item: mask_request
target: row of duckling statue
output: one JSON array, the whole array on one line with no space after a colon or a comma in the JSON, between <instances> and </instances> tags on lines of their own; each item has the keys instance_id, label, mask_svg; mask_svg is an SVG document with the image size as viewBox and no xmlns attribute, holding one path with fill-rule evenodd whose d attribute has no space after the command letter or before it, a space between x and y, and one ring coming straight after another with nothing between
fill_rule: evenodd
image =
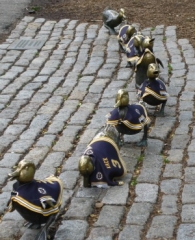
<instances>
[{"instance_id":1,"label":"row of duckling statue","mask_svg":"<svg viewBox=\"0 0 195 240\"><path fill-rule=\"evenodd\" d=\"M125 25L120 28L119 33L117 37L118 38L119 48L121 52L126 53L127 63L126 67L128 68L132 68L135 72L135 86L137 90L143 82L148 76L147 77L147 72L149 64L153 63L158 65L159 68L164 67L160 59L155 57L153 50L154 42L155 39L148 36L143 35L141 32L137 31L136 30L134 26L130 25Z\"/></svg>"},{"instance_id":2,"label":"row of duckling statue","mask_svg":"<svg viewBox=\"0 0 195 240\"><path fill-rule=\"evenodd\" d=\"M7 205L9 212L17 211L27 222L26 227L36 229L41 228L38 234L35 238L35 240L47 240L48 230L50 226L55 220L56 216L60 209L62 203L63 187L62 181L57 176L51 176L43 180L37 180L34 178L36 167L34 162L23 159L17 166L15 171L9 174L10 180L17 180L13 185L13 190L11 191L11 195ZM117 185L117 184L113 182L113 178L120 177L125 174L126 169L119 152L118 146L120 139L119 133L114 126L111 125L101 133L91 142L84 155L79 162L79 170L84 176L84 186L89 187L97 185L96 178L102 182L104 188L104 181L108 186ZM118 21L115 21L115 16L112 17L113 11L105 13L105 20L109 23L104 25L114 34L116 33L113 28L118 25ZM109 169L109 164L113 164L119 168L113 174L113 170L104 172L103 166L99 160L93 160L93 152L103 157L105 166ZM109 151L113 153L113 158L118 160L111 160L111 163L103 156L109 154ZM123 19L124 10L121 10L118 18ZM105 153L98 150L99 149L105 149ZM118 186L122 184L122 182L118 182ZM110 28L109 22L111 26ZM93 151L89 149L93 149Z\"/></svg>"},{"instance_id":3,"label":"row of duckling statue","mask_svg":"<svg viewBox=\"0 0 195 240\"><path fill-rule=\"evenodd\" d=\"M134 104L129 104L129 95L126 89L120 89L116 97L116 102L114 108L111 112L107 114L106 126L99 132L97 134L89 144L81 157L79 161L79 170L83 178L83 187L92 187L107 188L110 186L119 186L124 184L124 182L117 179L120 179L126 175L127 171L125 163L122 158L120 153L121 141L123 134L132 135L139 133L144 128L144 133L141 141L136 144L141 147L147 147L147 140L148 128L150 123L150 119L144 106L138 103Z\"/></svg>"},{"instance_id":4,"label":"row of duckling statue","mask_svg":"<svg viewBox=\"0 0 195 240\"><path fill-rule=\"evenodd\" d=\"M143 35L140 31L137 31L135 27L129 24L125 24L124 22L126 18L124 9L122 7L119 12L119 13L107 7L102 13L104 26L108 29L110 34L114 34L117 35L119 46L120 51L126 54L127 59L127 63L126 67L135 69L135 79L136 85L135 83L136 88L140 88L139 87L147 77L147 71L149 63L155 63L162 67L164 67L160 59L155 57L153 50L154 43L155 39L148 36ZM115 27L120 26L118 25L122 25L120 28L118 33L116 32Z\"/></svg>"},{"instance_id":5,"label":"row of duckling statue","mask_svg":"<svg viewBox=\"0 0 195 240\"><path fill-rule=\"evenodd\" d=\"M125 164L120 154L121 141L123 143L123 135L133 135L138 133L143 130L143 136L140 142L136 143L138 147L146 147L147 145L148 132L151 121L148 115L145 105L157 106L161 106L159 111L154 116L164 116L164 111L168 96L165 84L159 76L160 72L160 66L164 67L160 59L156 58L153 52L154 39L144 35L136 30L134 26L126 24L121 27L118 34L115 29L115 28L123 22L126 17L124 13L124 9L120 9L119 13L107 7L103 12L103 23L111 35L117 35L120 50L122 53L126 53L127 61L126 68L133 68L135 72L135 87L137 91L138 98L138 102L133 104L129 104L129 95L127 89L121 89L117 92L114 108L107 116L106 125L94 138L89 144L80 159L78 168L83 178L83 187L98 187L103 188L111 186L122 185L124 182L120 180L127 172Z\"/></svg>"},{"instance_id":6,"label":"row of duckling statue","mask_svg":"<svg viewBox=\"0 0 195 240\"><path fill-rule=\"evenodd\" d=\"M162 61L156 57L153 51L154 43L155 39L144 35L140 32L136 30L135 26L128 24L123 24L126 18L124 9L122 7L119 13L107 7L102 13L104 26L109 29L110 34L114 34L117 35L119 46L120 51L126 54L127 62L126 68L132 68L135 72L135 87L138 92L138 100L143 101L149 105L156 106L162 104L160 112L155 115L164 116L164 107L165 107L168 95L165 84L163 80L160 76L160 66L164 68ZM118 34L114 28L121 24Z\"/></svg>"},{"instance_id":7,"label":"row of duckling statue","mask_svg":"<svg viewBox=\"0 0 195 240\"><path fill-rule=\"evenodd\" d=\"M147 147L148 130L151 121L148 115L147 110L143 104L139 103L130 104L128 91L125 89L120 89L116 96L114 108L107 116L106 125L101 131L97 133L93 140L89 144L79 160L78 168L83 178L83 187L93 187L106 188L110 186L120 186L124 184L120 179L126 175L127 171L125 163L120 153L121 141L124 134L133 135L138 133L144 131L141 141L136 144L140 147ZM34 162L25 160L20 161L15 171L9 174L10 180L17 180L13 185L10 199L8 203L8 210L11 212L15 210L28 222L27 226L31 228L40 228L43 223L44 225L35 240L46 240L49 226L55 221L55 216L59 211L62 203L63 185L61 180L57 177L51 176L43 180L35 180L34 177L36 168ZM138 93L140 100L154 106L161 104L160 116L164 116L164 109L167 99L167 94L165 84L158 78L159 69L157 64L149 64L147 75L148 77L139 88Z\"/></svg>"},{"instance_id":8,"label":"row of duckling statue","mask_svg":"<svg viewBox=\"0 0 195 240\"><path fill-rule=\"evenodd\" d=\"M120 154L120 148L123 143L123 135L133 135L139 133L143 130L143 138L136 144L140 147L147 147L148 130L151 121L148 115L146 107L143 103L154 106L162 105L157 116L164 116L164 110L168 96L164 82L159 77L159 64L163 67L162 62L154 56L153 49L154 40L137 32L133 26L129 25L123 25L118 34L118 41L121 52L126 53L127 59L127 67L134 68L136 74L135 78L136 82L135 86L138 92L138 103L130 104L128 91L125 89L120 89L116 96L114 108L107 116L106 125L100 130L89 144L79 160L78 167L80 173L83 177L83 187L93 187L106 188L112 186L120 186L125 183L120 179L125 176L127 172L126 166ZM46 240L49 226L53 223L62 203L63 187L62 181L57 177L51 176L43 180L36 180L34 177L36 168L34 162L25 160L20 161L15 171L9 174L10 180L15 180L8 205L9 212L16 210L28 222L27 226L31 228L39 228L44 224L35 240ZM108 8L103 11L103 18L104 26L109 30L110 34L117 34L114 28L118 26L125 18L123 9L118 13Z\"/></svg>"},{"instance_id":9,"label":"row of duckling statue","mask_svg":"<svg viewBox=\"0 0 195 240\"><path fill-rule=\"evenodd\" d=\"M140 101L129 105L129 95L127 89L120 89L117 94L114 108L111 112L107 114L106 126L99 132L89 144L81 157L79 161L79 169L80 173L83 177L83 187L93 187L106 188L110 186L123 185L124 182L116 179L123 177L127 172L125 164L120 154L120 148L123 143L123 135L134 135L140 133L143 129L143 137L136 145L143 148L147 147L148 132L151 121L146 108L143 103L146 103L153 106L161 105L161 110L156 114L159 116L164 116L164 110L167 99L167 95L166 88L162 80L154 78L156 77L158 70L158 66L154 64L150 64L148 68L148 77L141 86L138 92Z\"/></svg>"}]
</instances>

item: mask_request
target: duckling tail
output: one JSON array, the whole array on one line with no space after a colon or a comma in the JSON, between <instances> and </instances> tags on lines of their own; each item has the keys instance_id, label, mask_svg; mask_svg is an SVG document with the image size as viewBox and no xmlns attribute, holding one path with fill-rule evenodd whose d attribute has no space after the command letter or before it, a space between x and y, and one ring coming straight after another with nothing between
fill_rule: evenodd
<instances>
[{"instance_id":1,"label":"duckling tail","mask_svg":"<svg viewBox=\"0 0 195 240\"><path fill-rule=\"evenodd\" d=\"M108 6L106 7L105 7L104 11L112 9Z\"/></svg>"}]
</instances>

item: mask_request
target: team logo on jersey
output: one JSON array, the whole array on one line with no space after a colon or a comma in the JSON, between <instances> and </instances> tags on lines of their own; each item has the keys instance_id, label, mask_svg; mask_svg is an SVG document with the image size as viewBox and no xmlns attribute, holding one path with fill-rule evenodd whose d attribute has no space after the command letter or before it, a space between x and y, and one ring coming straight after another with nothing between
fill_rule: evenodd
<instances>
[{"instance_id":1,"label":"team logo on jersey","mask_svg":"<svg viewBox=\"0 0 195 240\"><path fill-rule=\"evenodd\" d=\"M47 193L45 189L43 188L38 188L38 192L42 194L46 194Z\"/></svg>"},{"instance_id":2,"label":"team logo on jersey","mask_svg":"<svg viewBox=\"0 0 195 240\"><path fill-rule=\"evenodd\" d=\"M125 42L127 39L128 39L126 34L123 34L122 38L123 38Z\"/></svg>"},{"instance_id":3,"label":"team logo on jersey","mask_svg":"<svg viewBox=\"0 0 195 240\"><path fill-rule=\"evenodd\" d=\"M103 176L101 172L97 172L96 177L96 179L100 180L104 177Z\"/></svg>"},{"instance_id":4,"label":"team logo on jersey","mask_svg":"<svg viewBox=\"0 0 195 240\"><path fill-rule=\"evenodd\" d=\"M84 153L86 155L93 155L93 151L91 146L89 146Z\"/></svg>"}]
</instances>

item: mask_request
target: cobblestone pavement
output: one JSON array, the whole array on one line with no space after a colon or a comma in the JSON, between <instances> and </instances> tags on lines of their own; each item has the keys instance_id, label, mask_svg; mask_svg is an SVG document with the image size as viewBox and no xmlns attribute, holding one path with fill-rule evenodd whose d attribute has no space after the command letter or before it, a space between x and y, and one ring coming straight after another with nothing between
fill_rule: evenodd
<instances>
[{"instance_id":1,"label":"cobblestone pavement","mask_svg":"<svg viewBox=\"0 0 195 240\"><path fill-rule=\"evenodd\" d=\"M127 166L128 170L124 185L106 189L82 188L82 181L77 168L79 158L89 142L105 121L105 116L113 107L117 91L123 87L127 87L132 102L136 101L135 83L133 72L126 68L126 55L120 54L116 36L110 36L105 28L96 24L80 23L76 20L63 19L58 22L30 17L24 17L17 25L5 42L0 45L0 149L1 153L0 168L0 176L1 192L0 196L2 220L0 224L0 239L5 240L29 240L33 239L38 231L24 228L24 220L16 211L11 213L4 213L13 183L8 181L7 175L18 161L24 158L33 160L37 167L36 178L41 179L56 172L56 167L61 167L60 177L64 183L64 194L62 210L55 227L56 231L54 239L61 240L112 240L166 239L189 240L195 239L195 140L194 123L195 57L194 50L187 39L177 39L175 26L164 27L162 24L154 29L142 29L143 33L155 37L154 54L161 59L164 65L162 75L167 83L167 89L170 96L165 111L166 117L154 119L149 133L148 146L142 159L140 149L133 144L140 139L142 134L125 137L125 145L120 149ZM33 43L30 39L39 40L39 44L45 44L39 49L31 49ZM18 38L23 39L22 43L14 44ZM27 50L21 50L19 44L26 46ZM149 108L151 115L154 109ZM138 30L140 24L135 24Z\"/></svg>"}]
</instances>

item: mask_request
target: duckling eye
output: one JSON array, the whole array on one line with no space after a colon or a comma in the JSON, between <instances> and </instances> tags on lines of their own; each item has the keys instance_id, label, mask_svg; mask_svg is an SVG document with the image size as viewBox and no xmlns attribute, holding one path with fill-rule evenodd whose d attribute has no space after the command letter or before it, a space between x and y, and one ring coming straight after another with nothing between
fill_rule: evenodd
<instances>
[{"instance_id":1,"label":"duckling eye","mask_svg":"<svg viewBox=\"0 0 195 240\"><path fill-rule=\"evenodd\" d=\"M29 167L27 166L25 167L26 171Z\"/></svg>"}]
</instances>

